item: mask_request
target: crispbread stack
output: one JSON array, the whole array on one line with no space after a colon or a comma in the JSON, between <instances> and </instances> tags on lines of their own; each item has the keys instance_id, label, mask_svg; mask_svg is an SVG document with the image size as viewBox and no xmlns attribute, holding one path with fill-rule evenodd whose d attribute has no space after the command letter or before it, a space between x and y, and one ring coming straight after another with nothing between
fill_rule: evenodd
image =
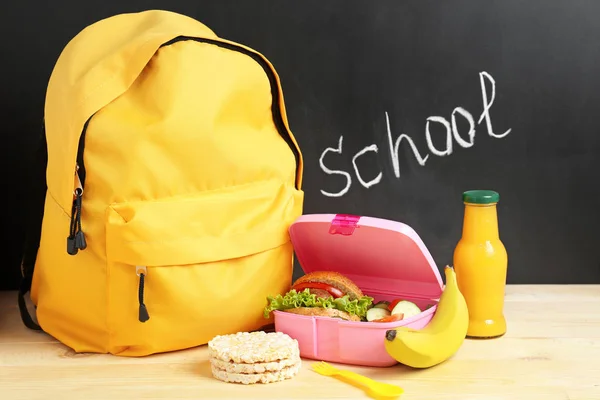
<instances>
[{"instance_id":1,"label":"crispbread stack","mask_svg":"<svg viewBox=\"0 0 600 400\"><path fill-rule=\"evenodd\" d=\"M217 379L225 382L246 384L265 383L271 383L293 378L299 372L301 365L298 341L281 332L274 332L268 333L261 331L256 332L241 332L229 335L219 335L212 339L208 344L212 375Z\"/></svg>"}]
</instances>

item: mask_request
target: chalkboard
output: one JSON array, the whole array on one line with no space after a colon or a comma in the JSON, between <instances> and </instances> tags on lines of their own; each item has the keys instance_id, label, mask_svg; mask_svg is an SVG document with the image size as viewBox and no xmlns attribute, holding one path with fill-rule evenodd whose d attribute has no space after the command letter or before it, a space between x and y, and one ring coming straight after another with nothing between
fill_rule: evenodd
<instances>
[{"instance_id":1,"label":"chalkboard","mask_svg":"<svg viewBox=\"0 0 600 400\"><path fill-rule=\"evenodd\" d=\"M600 283L600 157L600 124L596 113L600 107L600 47L595 43L600 36L600 2L561 0L497 1L459 0L434 1L276 0L201 0L76 2L56 0L52 2L24 1L4 6L0 19L4 42L2 69L3 170L6 196L11 202L4 214L3 234L12 239L7 252L11 269L5 273L4 287L16 287L22 235L20 220L27 200L22 195L22 174L33 152L33 143L41 125L45 87L56 58L69 39L90 23L113 14L159 8L185 13L205 23L219 35L255 48L269 58L281 76L291 126L305 158L305 213L347 213L399 220L416 229L440 268L451 262L453 249L460 237L463 212L461 193L469 189L494 189L501 194L498 210L501 237L509 254L508 283Z\"/></svg>"}]
</instances>

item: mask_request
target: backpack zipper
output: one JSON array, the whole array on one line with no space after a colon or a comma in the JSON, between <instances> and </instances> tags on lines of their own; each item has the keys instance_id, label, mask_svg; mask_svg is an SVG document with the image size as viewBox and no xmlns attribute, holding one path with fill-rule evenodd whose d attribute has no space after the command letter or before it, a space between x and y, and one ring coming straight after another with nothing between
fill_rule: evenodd
<instances>
[{"instance_id":1,"label":"backpack zipper","mask_svg":"<svg viewBox=\"0 0 600 400\"><path fill-rule=\"evenodd\" d=\"M159 46L164 47L182 41L190 40L214 45L244 54L250 57L262 67L269 80L271 88L272 102L271 110L274 124L277 130L280 135L288 145L294 156L296 163L295 187L299 190L299 179L298 174L300 154L298 149L294 143L286 127L282 117L279 99L280 94L275 75L270 67L261 56L238 45L222 42L218 40L204 38L184 36L179 36ZM76 163L76 174L80 183L80 190L79 195L74 196L71 218L71 227L70 234L67 240L67 250L68 254L73 255L77 254L78 250L84 250L87 246L84 233L81 228L81 215L83 188L85 187L86 171L83 155L85 146L85 137L90 120L95 116L93 114L85 123L80 136L78 147Z\"/></svg>"},{"instance_id":2,"label":"backpack zipper","mask_svg":"<svg viewBox=\"0 0 600 400\"><path fill-rule=\"evenodd\" d=\"M75 176L75 188L73 194L73 200L71 214L69 235L67 238L67 252L71 255L76 255L79 250L84 250L87 246L85 236L81 228L81 215L83 188L78 171L80 166L76 165Z\"/></svg>"},{"instance_id":3,"label":"backpack zipper","mask_svg":"<svg viewBox=\"0 0 600 400\"><path fill-rule=\"evenodd\" d=\"M85 235L82 229L81 217L83 198L83 194L85 182L85 166L83 160L83 154L85 138L85 134L90 121L93 116L93 114L85 123L80 135L76 159L76 164L74 173L75 179L72 207L71 211L69 235L67 238L67 253L70 255L76 255L79 250L84 250L87 246Z\"/></svg>"}]
</instances>

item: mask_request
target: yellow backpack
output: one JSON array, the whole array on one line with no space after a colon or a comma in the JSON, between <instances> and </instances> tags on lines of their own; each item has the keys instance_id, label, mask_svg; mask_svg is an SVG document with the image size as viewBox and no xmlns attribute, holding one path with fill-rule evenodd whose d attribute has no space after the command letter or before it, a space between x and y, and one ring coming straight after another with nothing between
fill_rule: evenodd
<instances>
[{"instance_id":1,"label":"yellow backpack","mask_svg":"<svg viewBox=\"0 0 600 400\"><path fill-rule=\"evenodd\" d=\"M23 281L18 299L23 321L29 328L42 330L76 351L138 356L193 347L207 343L214 335L259 329L271 322L262 317L267 295L287 292L292 279L293 251L288 232L289 225L302 213L302 154L289 128L278 74L266 58L250 48L218 37L209 28L194 19L168 11L153 10L115 16L93 23L74 37L59 57L48 83L45 108L45 187L37 229L28 237L22 265ZM28 314L23 295L30 291L38 324Z\"/></svg>"}]
</instances>

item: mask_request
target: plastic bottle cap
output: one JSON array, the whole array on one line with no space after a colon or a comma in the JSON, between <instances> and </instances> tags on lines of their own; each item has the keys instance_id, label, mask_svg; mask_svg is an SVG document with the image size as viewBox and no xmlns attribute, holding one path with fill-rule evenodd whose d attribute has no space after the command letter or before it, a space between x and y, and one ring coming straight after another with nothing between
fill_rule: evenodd
<instances>
[{"instance_id":1,"label":"plastic bottle cap","mask_svg":"<svg viewBox=\"0 0 600 400\"><path fill-rule=\"evenodd\" d=\"M463 202L467 203L480 204L491 204L499 202L499 193L489 190L472 190L468 191L465 191L462 196Z\"/></svg>"}]
</instances>

